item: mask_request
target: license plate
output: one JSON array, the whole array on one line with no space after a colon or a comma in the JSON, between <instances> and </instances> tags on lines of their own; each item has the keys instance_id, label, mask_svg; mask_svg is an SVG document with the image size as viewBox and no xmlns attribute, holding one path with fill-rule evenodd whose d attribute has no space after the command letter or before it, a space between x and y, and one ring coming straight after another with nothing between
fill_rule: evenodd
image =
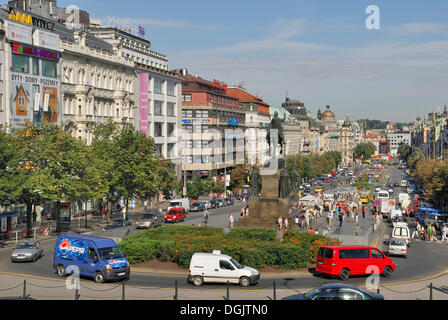
<instances>
[{"instance_id":1,"label":"license plate","mask_svg":"<svg viewBox=\"0 0 448 320\"><path fill-rule=\"evenodd\" d=\"M119 273L118 276L124 276L126 274L124 273Z\"/></svg>"}]
</instances>

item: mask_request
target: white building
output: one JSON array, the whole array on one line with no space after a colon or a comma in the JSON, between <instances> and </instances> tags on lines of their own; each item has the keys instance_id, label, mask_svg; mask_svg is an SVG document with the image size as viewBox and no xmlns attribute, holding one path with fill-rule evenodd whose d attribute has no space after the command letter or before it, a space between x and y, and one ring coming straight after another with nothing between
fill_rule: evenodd
<instances>
[{"instance_id":1,"label":"white building","mask_svg":"<svg viewBox=\"0 0 448 320\"><path fill-rule=\"evenodd\" d=\"M399 132L387 133L387 138L390 148L390 152L392 156L396 155L401 144L405 144L411 146L411 137L410 132L406 132L403 131Z\"/></svg>"},{"instance_id":2,"label":"white building","mask_svg":"<svg viewBox=\"0 0 448 320\"><path fill-rule=\"evenodd\" d=\"M115 28L106 28L96 27L90 29L90 32L100 39L117 48L117 54L124 59L131 60L136 73L133 85L136 96L133 120L135 128L154 138L156 146L156 152L176 164L181 164L181 136L178 131L181 127L182 89L182 80L173 72L168 71L168 60L166 56L151 50L151 42L143 38ZM176 171L180 174L178 165Z\"/></svg>"}]
</instances>

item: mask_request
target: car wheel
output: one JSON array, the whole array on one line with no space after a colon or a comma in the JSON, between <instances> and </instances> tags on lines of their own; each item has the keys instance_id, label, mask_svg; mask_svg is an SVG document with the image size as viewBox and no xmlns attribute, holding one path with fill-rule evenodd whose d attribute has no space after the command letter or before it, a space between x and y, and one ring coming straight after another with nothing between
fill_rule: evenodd
<instances>
[{"instance_id":1,"label":"car wheel","mask_svg":"<svg viewBox=\"0 0 448 320\"><path fill-rule=\"evenodd\" d=\"M94 279L95 283L104 283L105 279L104 281L104 277L102 273L101 272L97 272L96 274L95 272Z\"/></svg>"},{"instance_id":2,"label":"car wheel","mask_svg":"<svg viewBox=\"0 0 448 320\"><path fill-rule=\"evenodd\" d=\"M57 273L60 277L64 277L66 275L65 268L64 266L60 265L57 268Z\"/></svg>"},{"instance_id":3,"label":"car wheel","mask_svg":"<svg viewBox=\"0 0 448 320\"><path fill-rule=\"evenodd\" d=\"M32 263L33 261L33 263L37 261L37 255L34 255L33 258Z\"/></svg>"},{"instance_id":4,"label":"car wheel","mask_svg":"<svg viewBox=\"0 0 448 320\"><path fill-rule=\"evenodd\" d=\"M345 268L343 269L342 269L340 273L339 278L344 281L348 280L350 276L350 270Z\"/></svg>"},{"instance_id":5,"label":"car wheel","mask_svg":"<svg viewBox=\"0 0 448 320\"><path fill-rule=\"evenodd\" d=\"M245 287L251 286L250 285L250 279L247 277L242 277L239 282L240 286Z\"/></svg>"},{"instance_id":6,"label":"car wheel","mask_svg":"<svg viewBox=\"0 0 448 320\"><path fill-rule=\"evenodd\" d=\"M201 286L204 282L203 278L200 276L195 276L192 280L193 284L196 286Z\"/></svg>"},{"instance_id":7,"label":"car wheel","mask_svg":"<svg viewBox=\"0 0 448 320\"><path fill-rule=\"evenodd\" d=\"M383 271L382 275L385 277L389 277L391 275L392 271L391 267L390 266L386 266Z\"/></svg>"}]
</instances>

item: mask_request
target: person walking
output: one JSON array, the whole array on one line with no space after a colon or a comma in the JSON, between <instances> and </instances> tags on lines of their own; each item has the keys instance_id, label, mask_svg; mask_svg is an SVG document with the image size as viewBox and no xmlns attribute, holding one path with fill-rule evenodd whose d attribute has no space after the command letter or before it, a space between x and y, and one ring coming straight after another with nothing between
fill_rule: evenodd
<instances>
[{"instance_id":1,"label":"person walking","mask_svg":"<svg viewBox=\"0 0 448 320\"><path fill-rule=\"evenodd\" d=\"M284 227L285 231L288 231L289 227L289 225L288 218L285 218L284 221Z\"/></svg>"},{"instance_id":2,"label":"person walking","mask_svg":"<svg viewBox=\"0 0 448 320\"><path fill-rule=\"evenodd\" d=\"M231 230L234 226L234 219L232 213L231 213L229 217L229 227Z\"/></svg>"},{"instance_id":3,"label":"person walking","mask_svg":"<svg viewBox=\"0 0 448 320\"><path fill-rule=\"evenodd\" d=\"M338 216L339 218L339 223L340 221L339 226L340 229L342 227L343 219L344 219L342 211L341 213L340 211Z\"/></svg>"},{"instance_id":4,"label":"person walking","mask_svg":"<svg viewBox=\"0 0 448 320\"><path fill-rule=\"evenodd\" d=\"M144 202L144 211L147 211L148 202L146 199Z\"/></svg>"},{"instance_id":5,"label":"person walking","mask_svg":"<svg viewBox=\"0 0 448 320\"><path fill-rule=\"evenodd\" d=\"M444 241L448 240L447 235L447 228L445 223L443 223L442 228L442 242L446 242Z\"/></svg>"},{"instance_id":6,"label":"person walking","mask_svg":"<svg viewBox=\"0 0 448 320\"><path fill-rule=\"evenodd\" d=\"M354 235L356 236L360 236L362 231L362 230L358 223L356 223L356 225L354 229Z\"/></svg>"},{"instance_id":7,"label":"person walking","mask_svg":"<svg viewBox=\"0 0 448 320\"><path fill-rule=\"evenodd\" d=\"M205 209L203 214L204 220L204 225L207 226L208 224L208 220L209 216L208 211L209 210Z\"/></svg>"},{"instance_id":8,"label":"person walking","mask_svg":"<svg viewBox=\"0 0 448 320\"><path fill-rule=\"evenodd\" d=\"M362 212L363 219L365 219L365 210L366 212L365 206L362 206L362 210L361 208Z\"/></svg>"},{"instance_id":9,"label":"person walking","mask_svg":"<svg viewBox=\"0 0 448 320\"><path fill-rule=\"evenodd\" d=\"M415 238L419 239L420 225L418 222L415 222L413 229L413 232L411 237L414 238L416 237L414 236L418 236Z\"/></svg>"},{"instance_id":10,"label":"person walking","mask_svg":"<svg viewBox=\"0 0 448 320\"><path fill-rule=\"evenodd\" d=\"M282 217L279 217L278 220L278 225L279 231L282 231L283 221Z\"/></svg>"},{"instance_id":11,"label":"person walking","mask_svg":"<svg viewBox=\"0 0 448 320\"><path fill-rule=\"evenodd\" d=\"M295 223L298 229L300 228L299 225L299 218L297 214L295 217Z\"/></svg>"}]
</instances>

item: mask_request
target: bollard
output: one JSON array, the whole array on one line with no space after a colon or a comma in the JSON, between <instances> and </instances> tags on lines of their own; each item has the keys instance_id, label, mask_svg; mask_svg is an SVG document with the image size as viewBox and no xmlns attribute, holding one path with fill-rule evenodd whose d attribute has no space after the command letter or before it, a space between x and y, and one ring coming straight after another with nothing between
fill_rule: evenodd
<instances>
[{"instance_id":1,"label":"bollard","mask_svg":"<svg viewBox=\"0 0 448 320\"><path fill-rule=\"evenodd\" d=\"M227 300L228 302L230 293L229 291L229 288L230 284L228 280L227 283L227 294L225 300Z\"/></svg>"},{"instance_id":2,"label":"bollard","mask_svg":"<svg viewBox=\"0 0 448 320\"><path fill-rule=\"evenodd\" d=\"M75 301L78 301L80 297L80 295L78 293L78 289L76 289L75 292Z\"/></svg>"},{"instance_id":3,"label":"bollard","mask_svg":"<svg viewBox=\"0 0 448 320\"><path fill-rule=\"evenodd\" d=\"M23 299L27 298L26 297L26 280L24 280L23 287Z\"/></svg>"},{"instance_id":4,"label":"bollard","mask_svg":"<svg viewBox=\"0 0 448 320\"><path fill-rule=\"evenodd\" d=\"M125 300L125 280L123 280L122 283L123 284L122 287L122 300Z\"/></svg>"},{"instance_id":5,"label":"bollard","mask_svg":"<svg viewBox=\"0 0 448 320\"><path fill-rule=\"evenodd\" d=\"M276 297L276 283L274 280L273 285L273 299L274 301L277 300Z\"/></svg>"},{"instance_id":6,"label":"bollard","mask_svg":"<svg viewBox=\"0 0 448 320\"><path fill-rule=\"evenodd\" d=\"M178 287L177 280L175 280L175 291L174 300L176 300L177 302L178 298Z\"/></svg>"},{"instance_id":7,"label":"bollard","mask_svg":"<svg viewBox=\"0 0 448 320\"><path fill-rule=\"evenodd\" d=\"M429 300L432 300L433 298L433 286L431 282L429 286L430 291L430 295Z\"/></svg>"}]
</instances>

